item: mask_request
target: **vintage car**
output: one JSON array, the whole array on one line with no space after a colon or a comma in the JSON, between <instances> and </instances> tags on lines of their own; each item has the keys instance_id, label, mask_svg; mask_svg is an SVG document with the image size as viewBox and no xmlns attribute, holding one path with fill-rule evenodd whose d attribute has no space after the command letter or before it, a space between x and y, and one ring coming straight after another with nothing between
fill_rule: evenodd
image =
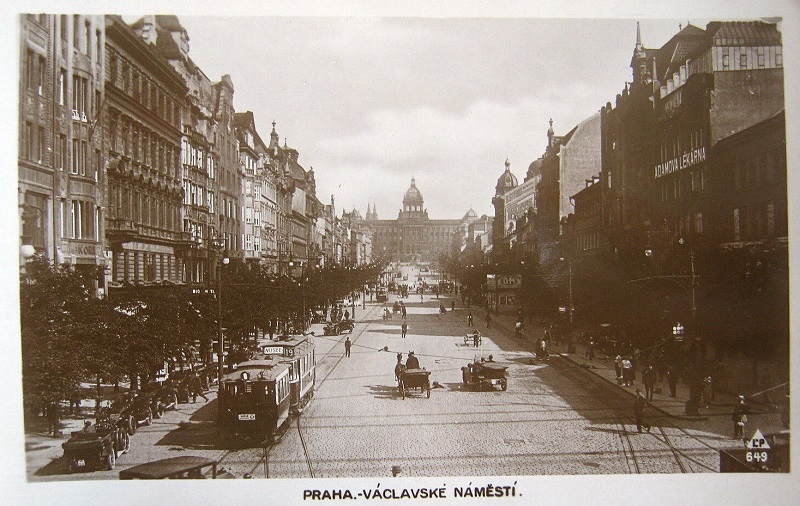
<instances>
[{"instance_id":1,"label":"vintage car","mask_svg":"<svg viewBox=\"0 0 800 506\"><path fill-rule=\"evenodd\" d=\"M338 322L327 322L324 328L324 335L328 336L333 335L338 335L346 331L352 332L354 328L354 320L350 319L342 320Z\"/></svg>"},{"instance_id":2,"label":"vintage car","mask_svg":"<svg viewBox=\"0 0 800 506\"><path fill-rule=\"evenodd\" d=\"M498 385L503 391L507 390L508 382L506 371L508 366L491 361L475 361L462 368L462 379L464 387L477 387L478 389L493 388Z\"/></svg>"},{"instance_id":3,"label":"vintage car","mask_svg":"<svg viewBox=\"0 0 800 506\"><path fill-rule=\"evenodd\" d=\"M130 391L125 393L118 399L114 401L105 413L108 415L116 415L119 419L121 425L129 435L133 435L140 425L150 425L155 415L161 416L163 413L163 405L159 396L160 389L143 391Z\"/></svg>"},{"instance_id":4,"label":"vintage car","mask_svg":"<svg viewBox=\"0 0 800 506\"><path fill-rule=\"evenodd\" d=\"M130 441L128 433L119 423L118 415L110 415L100 419L96 425L88 427L84 430L72 432L70 439L62 444L63 452L62 458L68 462L68 469L70 473L86 469L95 468L114 469L117 457L129 450Z\"/></svg>"},{"instance_id":5,"label":"vintage car","mask_svg":"<svg viewBox=\"0 0 800 506\"><path fill-rule=\"evenodd\" d=\"M178 456L142 464L120 471L119 480L146 479L210 479L235 478L230 472L218 467L218 462L213 459L197 456Z\"/></svg>"},{"instance_id":6,"label":"vintage car","mask_svg":"<svg viewBox=\"0 0 800 506\"><path fill-rule=\"evenodd\" d=\"M379 302L386 302L388 299L388 288L385 286L381 286L376 289L376 301Z\"/></svg>"}]
</instances>

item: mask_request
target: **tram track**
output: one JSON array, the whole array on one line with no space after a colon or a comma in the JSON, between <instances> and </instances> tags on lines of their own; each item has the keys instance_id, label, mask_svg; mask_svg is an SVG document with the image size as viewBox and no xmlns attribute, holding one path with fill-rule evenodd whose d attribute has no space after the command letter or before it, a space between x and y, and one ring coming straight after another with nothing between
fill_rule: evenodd
<instances>
[{"instance_id":1,"label":"tram track","mask_svg":"<svg viewBox=\"0 0 800 506\"><path fill-rule=\"evenodd\" d=\"M619 433L622 444L621 452L633 473L648 472L643 469L639 454L646 450L638 449L625 425L632 422L632 417L620 414L633 409L626 393L625 395L612 385L599 382L597 378L591 376L592 372L579 367L562 357L557 356L551 363L564 377L583 390L595 394L595 399L604 405L611 415L610 419L620 428ZM718 471L691 457L675 445L665 429L675 430L695 442L711 450L717 450L699 438L678 425L667 423L664 416L657 416L651 415L650 418L653 428L658 428L658 435L652 431L645 434L662 445L661 449L647 450L647 453L662 454L667 451L681 473L687 473L696 472L686 462L692 462L697 466L713 472Z\"/></svg>"},{"instance_id":2,"label":"tram track","mask_svg":"<svg viewBox=\"0 0 800 506\"><path fill-rule=\"evenodd\" d=\"M226 450L218 462L233 461L235 456L255 451L264 451L245 474L253 476L263 462L265 479L269 477L269 453L272 449L288 431L292 421L291 417L295 418L295 425L303 452L304 461L308 470L308 478L314 478L314 465L301 425L302 413L291 416L287 423L283 425L276 435L274 444L256 448L252 447ZM374 313L374 309L381 306L372 306L371 310L365 313L364 324L361 329L356 332L354 338L352 331L349 335L354 346L358 340L363 334L371 323L368 318ZM344 359L344 355L341 355L321 379L315 382L312 396ZM316 368L325 359L333 354L342 339L336 339L337 343L330 347L328 351L316 358Z\"/></svg>"}]
</instances>

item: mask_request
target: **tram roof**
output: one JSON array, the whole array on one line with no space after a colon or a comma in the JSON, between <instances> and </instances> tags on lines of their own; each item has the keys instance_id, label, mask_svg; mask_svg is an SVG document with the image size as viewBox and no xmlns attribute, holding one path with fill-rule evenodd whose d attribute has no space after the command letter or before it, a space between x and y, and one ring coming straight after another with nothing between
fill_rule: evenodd
<instances>
[{"instance_id":1,"label":"tram roof","mask_svg":"<svg viewBox=\"0 0 800 506\"><path fill-rule=\"evenodd\" d=\"M223 381L238 381L242 379L241 375L244 371L248 373L251 381L262 380L274 380L281 376L286 371L288 371L289 366L277 360L250 360L238 364L236 370L228 374L224 377Z\"/></svg>"}]
</instances>

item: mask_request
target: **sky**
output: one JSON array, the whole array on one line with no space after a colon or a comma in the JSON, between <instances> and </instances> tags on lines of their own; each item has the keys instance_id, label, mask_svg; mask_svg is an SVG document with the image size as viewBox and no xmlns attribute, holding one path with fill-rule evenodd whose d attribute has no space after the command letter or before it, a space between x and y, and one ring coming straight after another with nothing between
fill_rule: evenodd
<instances>
[{"instance_id":1,"label":"sky","mask_svg":"<svg viewBox=\"0 0 800 506\"><path fill-rule=\"evenodd\" d=\"M338 212L355 208L364 214L368 203L375 203L380 218L395 218L413 176L432 218L458 218L471 207L480 214L493 214L491 199L507 158L521 183L529 164L544 153L550 117L557 135L562 135L612 101L631 78L630 61L636 38L636 19L570 19L494 18L195 16L177 13L190 38L190 56L213 82L229 73L235 86L234 106L238 112L253 111L261 138L268 139L273 119L281 140L299 151L301 166L314 169L318 198L326 204L334 194ZM688 22L703 28L709 19L642 20L642 44L658 48Z\"/></svg>"}]
</instances>

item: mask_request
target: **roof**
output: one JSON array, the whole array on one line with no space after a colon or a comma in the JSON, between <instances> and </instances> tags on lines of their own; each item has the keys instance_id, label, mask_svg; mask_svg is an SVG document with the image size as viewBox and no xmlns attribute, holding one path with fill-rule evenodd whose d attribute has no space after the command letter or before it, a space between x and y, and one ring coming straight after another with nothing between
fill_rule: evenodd
<instances>
[{"instance_id":1,"label":"roof","mask_svg":"<svg viewBox=\"0 0 800 506\"><path fill-rule=\"evenodd\" d=\"M781 35L774 23L766 23L762 21L736 21L734 22L712 22L707 25L707 32L714 46L776 46L782 44Z\"/></svg>"},{"instance_id":2,"label":"roof","mask_svg":"<svg viewBox=\"0 0 800 506\"><path fill-rule=\"evenodd\" d=\"M120 479L163 479L177 473L185 472L189 470L217 464L215 459L197 456L178 456L138 465L124 470L120 471Z\"/></svg>"},{"instance_id":3,"label":"roof","mask_svg":"<svg viewBox=\"0 0 800 506\"><path fill-rule=\"evenodd\" d=\"M510 170L510 164L508 160L506 160L505 165L505 171L500 176L496 185L496 195L502 194L509 189L516 187L518 185L518 181L516 177Z\"/></svg>"},{"instance_id":4,"label":"roof","mask_svg":"<svg viewBox=\"0 0 800 506\"><path fill-rule=\"evenodd\" d=\"M260 379L268 381L274 380L284 374L288 369L288 365L281 363L276 360L252 360L239 363L236 370L228 374L224 377L223 381L237 381L241 379L242 373L247 372L252 380L256 380Z\"/></svg>"},{"instance_id":5,"label":"roof","mask_svg":"<svg viewBox=\"0 0 800 506\"><path fill-rule=\"evenodd\" d=\"M672 77L673 72L677 71L680 65L684 64L686 60L696 53L698 48L707 44L707 33L702 29L687 23L687 26L677 33L671 39L655 52L657 76L653 76L663 83ZM651 56L648 49L648 57ZM674 69L673 65L678 65Z\"/></svg>"}]
</instances>

